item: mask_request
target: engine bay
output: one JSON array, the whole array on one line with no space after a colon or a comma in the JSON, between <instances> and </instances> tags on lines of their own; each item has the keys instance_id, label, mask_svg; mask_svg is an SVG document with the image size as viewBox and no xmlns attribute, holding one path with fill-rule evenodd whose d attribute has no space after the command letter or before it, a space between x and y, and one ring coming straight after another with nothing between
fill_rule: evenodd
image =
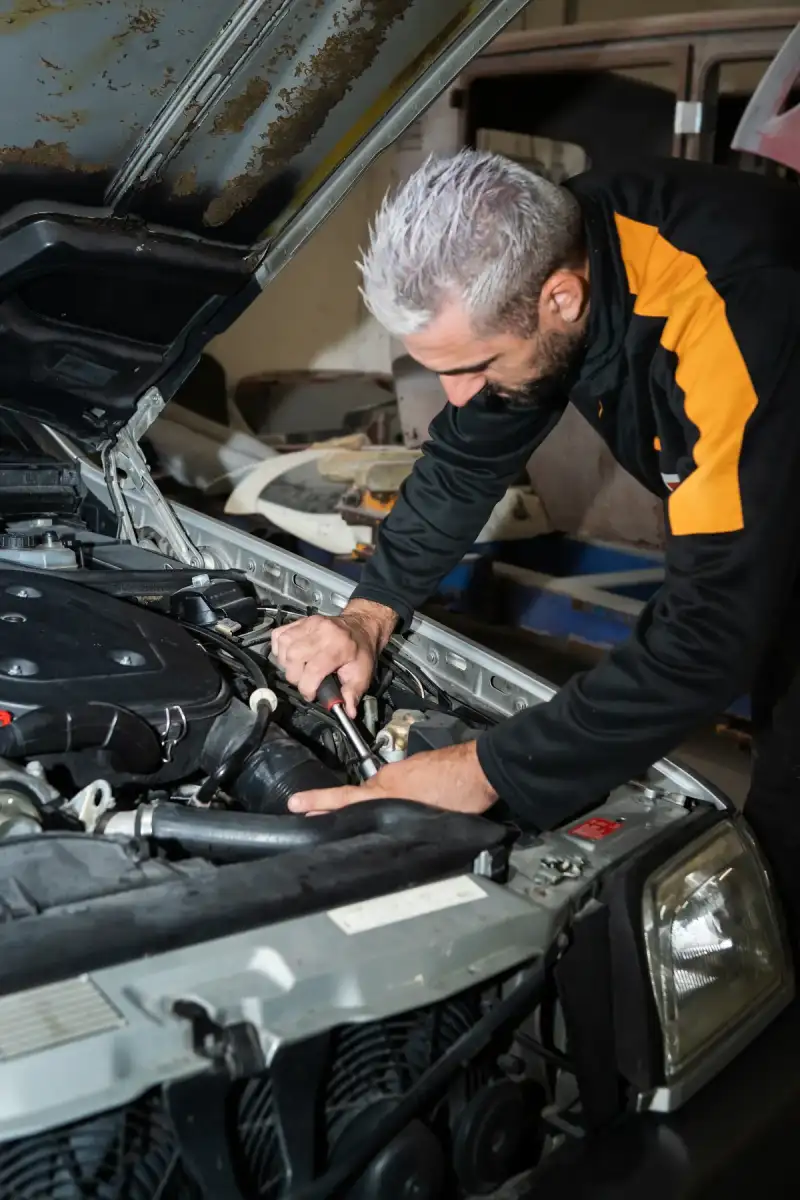
<instances>
[{"instance_id":1,"label":"engine bay","mask_svg":"<svg viewBox=\"0 0 800 1200\"><path fill-rule=\"evenodd\" d=\"M301 606L265 606L244 574L234 571L194 571L141 546L134 547L71 522L39 517L10 521L0 539L0 752L3 801L0 817L0 858L11 856L20 837L140 838L151 843L158 858L181 864L194 857L212 862L235 862L340 839L410 817L422 819L424 808L402 803L345 811L319 823L288 815L287 802L294 792L361 781L365 767L338 721L322 704L305 702L270 660L270 634L277 625L308 615ZM374 765L476 736L488 718L447 696L423 671L397 662L390 651L382 657L371 692L362 703L359 732Z\"/></svg>"}]
</instances>

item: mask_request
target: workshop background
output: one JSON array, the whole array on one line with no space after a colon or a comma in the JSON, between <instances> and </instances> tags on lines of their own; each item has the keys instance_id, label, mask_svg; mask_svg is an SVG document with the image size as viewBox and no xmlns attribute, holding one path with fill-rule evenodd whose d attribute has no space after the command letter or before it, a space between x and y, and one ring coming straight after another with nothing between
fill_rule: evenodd
<instances>
[{"instance_id":1,"label":"workshop background","mask_svg":"<svg viewBox=\"0 0 800 1200\"><path fill-rule=\"evenodd\" d=\"M152 431L163 475L206 492L206 508L351 576L356 575L432 417L445 400L437 380L413 364L366 311L359 295L356 261L381 198L431 151L451 152L468 143L510 155L559 181L614 153L678 155L793 176L779 165L730 148L744 110L771 61L800 19L800 8L697 0L689 13L681 0L536 0L394 146L382 155L255 304L216 342L187 394ZM663 577L662 505L621 469L584 419L571 409L530 462L527 480L511 492L463 564L425 611L558 682L624 638ZM745 696L686 752L721 785L743 799L748 781L748 702ZM201 424L204 416L227 426L217 463L210 469L202 454L222 435ZM182 402L201 419L180 415Z\"/></svg>"}]
</instances>

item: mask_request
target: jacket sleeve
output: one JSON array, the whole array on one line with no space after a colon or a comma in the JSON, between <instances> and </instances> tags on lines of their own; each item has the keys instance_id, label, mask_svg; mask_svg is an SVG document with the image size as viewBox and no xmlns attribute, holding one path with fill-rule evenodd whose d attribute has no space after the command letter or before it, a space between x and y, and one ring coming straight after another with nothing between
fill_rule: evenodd
<instances>
[{"instance_id":1,"label":"jacket sleeve","mask_svg":"<svg viewBox=\"0 0 800 1200\"><path fill-rule=\"evenodd\" d=\"M482 392L461 409L447 404L431 423L429 438L391 513L382 524L375 553L367 565L352 598L372 600L392 608L407 625L415 609L432 595L440 581L460 560L481 531L496 504L522 472L532 452L555 424L564 408L511 407Z\"/></svg>"},{"instance_id":2,"label":"jacket sleeve","mask_svg":"<svg viewBox=\"0 0 800 1200\"><path fill-rule=\"evenodd\" d=\"M558 825L670 752L705 719L717 715L749 689L797 584L800 545L800 279L787 272L764 270L755 277L728 282L723 309L730 338L703 326L713 315L700 313L675 374L687 417L695 424L699 434L693 448L694 468L669 499L665 583L643 614L630 640L592 669L573 678L552 700L520 713L482 735L478 741L479 762L493 787L525 823L541 829Z\"/></svg>"}]
</instances>

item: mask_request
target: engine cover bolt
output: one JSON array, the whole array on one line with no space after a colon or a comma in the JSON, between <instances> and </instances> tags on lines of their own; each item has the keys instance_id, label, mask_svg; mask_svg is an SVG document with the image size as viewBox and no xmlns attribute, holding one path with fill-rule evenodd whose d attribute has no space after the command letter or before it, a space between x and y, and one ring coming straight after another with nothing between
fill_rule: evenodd
<instances>
[{"instance_id":1,"label":"engine cover bolt","mask_svg":"<svg viewBox=\"0 0 800 1200\"><path fill-rule=\"evenodd\" d=\"M5 659L0 661L0 674L6 675L10 677L29 676L36 675L39 671L39 665L28 659Z\"/></svg>"},{"instance_id":2,"label":"engine cover bolt","mask_svg":"<svg viewBox=\"0 0 800 1200\"><path fill-rule=\"evenodd\" d=\"M6 593L21 599L29 599L41 598L42 593L35 588L30 586L14 585L6 589Z\"/></svg>"},{"instance_id":3,"label":"engine cover bolt","mask_svg":"<svg viewBox=\"0 0 800 1200\"><path fill-rule=\"evenodd\" d=\"M109 653L109 657L118 664L125 667L141 667L147 664L143 655L133 651L119 650L114 650Z\"/></svg>"}]
</instances>

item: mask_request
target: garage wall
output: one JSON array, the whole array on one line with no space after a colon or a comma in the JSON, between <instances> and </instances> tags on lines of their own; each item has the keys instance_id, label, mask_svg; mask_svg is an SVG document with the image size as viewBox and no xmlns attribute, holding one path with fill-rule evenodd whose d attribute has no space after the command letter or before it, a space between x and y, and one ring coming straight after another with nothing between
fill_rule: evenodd
<instances>
[{"instance_id":1,"label":"garage wall","mask_svg":"<svg viewBox=\"0 0 800 1200\"><path fill-rule=\"evenodd\" d=\"M509 28L544 28L565 22L570 23L676 14L694 12L767 8L779 6L779 0L740 0L533 0L524 12Z\"/></svg>"},{"instance_id":2,"label":"garage wall","mask_svg":"<svg viewBox=\"0 0 800 1200\"><path fill-rule=\"evenodd\" d=\"M358 292L359 277L355 264L360 248L366 242L369 223L391 180L393 154L390 150L374 163L347 197L233 327L212 344L211 351L224 367L231 385L246 376L266 371L310 368L385 371L390 370L389 339L364 308Z\"/></svg>"}]
</instances>

